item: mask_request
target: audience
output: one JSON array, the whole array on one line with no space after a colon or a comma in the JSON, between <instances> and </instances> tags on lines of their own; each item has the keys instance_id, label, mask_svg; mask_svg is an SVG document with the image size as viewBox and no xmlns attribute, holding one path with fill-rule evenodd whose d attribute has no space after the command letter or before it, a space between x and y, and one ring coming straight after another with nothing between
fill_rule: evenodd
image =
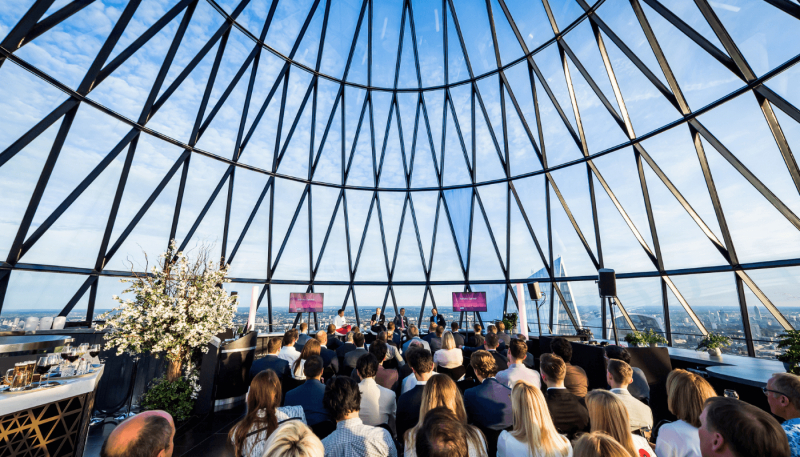
<instances>
[{"instance_id":1,"label":"audience","mask_svg":"<svg viewBox=\"0 0 800 457\"><path fill-rule=\"evenodd\" d=\"M581 436L574 444L574 457L631 457L629 453L623 446L610 436L600 432L593 432Z\"/></svg>"},{"instance_id":2,"label":"audience","mask_svg":"<svg viewBox=\"0 0 800 457\"><path fill-rule=\"evenodd\" d=\"M411 455L423 457L458 457L481 456L486 455L485 447L482 446L482 438L479 431L460 422L452 411L445 407L439 407L429 411L426 415L422 426L415 438L414 452L405 451L406 457Z\"/></svg>"},{"instance_id":3,"label":"audience","mask_svg":"<svg viewBox=\"0 0 800 457\"><path fill-rule=\"evenodd\" d=\"M481 351L488 352L495 360L498 372L499 371L508 369L508 359L497 351L499 340L497 334L491 333L488 332L483 343L483 347L473 347L465 348L464 351L465 355L468 356L477 351Z\"/></svg>"},{"instance_id":4,"label":"audience","mask_svg":"<svg viewBox=\"0 0 800 457\"><path fill-rule=\"evenodd\" d=\"M286 393L284 402L285 406L298 406L302 407L308 425L315 425L321 422L331 420L330 414L322 405L322 399L324 394L325 388L321 378L323 371L323 359L319 356L311 356L305 362L303 366L305 381L302 385Z\"/></svg>"},{"instance_id":5,"label":"audience","mask_svg":"<svg viewBox=\"0 0 800 457\"><path fill-rule=\"evenodd\" d=\"M300 357L300 353L294 346L298 338L298 331L295 329L290 329L285 332L282 341L283 346L279 352L278 357L287 361L291 366Z\"/></svg>"},{"instance_id":6,"label":"audience","mask_svg":"<svg viewBox=\"0 0 800 457\"><path fill-rule=\"evenodd\" d=\"M280 425L270 437L265 444L265 450L264 457L323 457L325 451L321 441L312 431L309 427L296 420L292 420Z\"/></svg>"},{"instance_id":7,"label":"audience","mask_svg":"<svg viewBox=\"0 0 800 457\"><path fill-rule=\"evenodd\" d=\"M618 396L627 409L630 420L630 428L632 431L647 427L653 429L653 417L651 408L632 396L628 390L628 387L632 381L633 370L628 364L620 360L613 359L608 361L607 370L607 382L611 387L610 391Z\"/></svg>"},{"instance_id":8,"label":"audience","mask_svg":"<svg viewBox=\"0 0 800 457\"><path fill-rule=\"evenodd\" d=\"M413 343L418 343L422 345L426 349L430 351L430 346L428 342L424 340L419 337L419 329L413 325L409 327L408 334L410 338L403 346L403 351L404 353L408 352L409 346Z\"/></svg>"},{"instance_id":9,"label":"audience","mask_svg":"<svg viewBox=\"0 0 800 457\"><path fill-rule=\"evenodd\" d=\"M397 407L395 393L391 390L377 384L375 379L378 369L378 362L373 354L369 353L359 358L357 364L357 372L360 379L359 388L361 395L360 411L359 416L364 424L377 426L387 424L393 431Z\"/></svg>"},{"instance_id":10,"label":"audience","mask_svg":"<svg viewBox=\"0 0 800 457\"><path fill-rule=\"evenodd\" d=\"M398 366L402 366L405 362L398 348L391 344L388 343L390 342L388 339L390 335L393 335L390 330L386 330L388 331L378 333L376 340L383 343L387 345L387 349L386 360L396 360ZM390 322L390 326L394 325Z\"/></svg>"},{"instance_id":11,"label":"audience","mask_svg":"<svg viewBox=\"0 0 800 457\"><path fill-rule=\"evenodd\" d=\"M327 328L327 345L326 343L327 348L335 352L343 343L337 336L336 330L336 326L333 324L329 324Z\"/></svg>"},{"instance_id":12,"label":"audience","mask_svg":"<svg viewBox=\"0 0 800 457\"><path fill-rule=\"evenodd\" d=\"M527 367L531 369L535 369L535 362L533 354L527 351L523 364ZM526 349L527 347L528 337L522 334L517 334L515 338L526 344ZM535 343L538 345L538 342Z\"/></svg>"},{"instance_id":13,"label":"audience","mask_svg":"<svg viewBox=\"0 0 800 457\"><path fill-rule=\"evenodd\" d=\"M632 373L633 382L628 386L628 390L633 397L648 402L650 398L650 388L644 372L640 368L632 366L633 374ZM630 365L631 363L631 357L626 348L614 345L610 345L605 348L605 358L608 360L621 360Z\"/></svg>"},{"instance_id":14,"label":"audience","mask_svg":"<svg viewBox=\"0 0 800 457\"><path fill-rule=\"evenodd\" d=\"M229 438L234 446L234 453L236 457L261 457L264 453L267 438L277 429L279 422L295 417L306 423L304 412L302 406L279 406L282 398L282 389L280 380L273 371L269 370L258 374L252 381L246 400L247 406L247 414L229 431Z\"/></svg>"},{"instance_id":15,"label":"audience","mask_svg":"<svg viewBox=\"0 0 800 457\"><path fill-rule=\"evenodd\" d=\"M700 424L700 415L707 399L716 396L715 391L707 381L698 375L681 369L674 369L668 376L666 381L667 399L668 410L677 417L677 421L662 425L659 430L656 444L655 453L660 457L692 457L701 455L698 431Z\"/></svg>"},{"instance_id":16,"label":"audience","mask_svg":"<svg viewBox=\"0 0 800 457\"><path fill-rule=\"evenodd\" d=\"M420 406L423 400L423 392L429 380L434 375L433 370L434 364L430 352L425 350L416 350L411 352L409 360L415 382L414 386L399 396L397 403L397 434L398 438L402 438L406 431L418 423L420 411ZM456 389L454 393L460 397L460 392Z\"/></svg>"},{"instance_id":17,"label":"audience","mask_svg":"<svg viewBox=\"0 0 800 457\"><path fill-rule=\"evenodd\" d=\"M470 364L473 368L478 381L481 385L465 390L464 395L464 400L469 422L482 428L494 430L502 430L512 426L513 419L510 394L511 389L497 381L495 376L498 371L494 358L488 351L477 351L470 357Z\"/></svg>"},{"instance_id":18,"label":"audience","mask_svg":"<svg viewBox=\"0 0 800 457\"><path fill-rule=\"evenodd\" d=\"M541 456L556 457L567 457L572 455L572 448L568 439L558 433L549 414L547 404L543 395L537 386L524 379L520 379L513 387L511 396L513 415L513 431L502 431L498 438L497 457L513 457L520 456L537 457Z\"/></svg>"},{"instance_id":19,"label":"audience","mask_svg":"<svg viewBox=\"0 0 800 457\"><path fill-rule=\"evenodd\" d=\"M550 345L552 353L561 358L566 363L566 374L564 384L567 389L574 395L581 397L585 397L588 390L588 378L583 368L569 364L572 357L572 348L571 343L564 338L559 337L552 340Z\"/></svg>"},{"instance_id":20,"label":"audience","mask_svg":"<svg viewBox=\"0 0 800 457\"><path fill-rule=\"evenodd\" d=\"M299 351L301 351L305 344L307 342L313 338L308 335L308 323L304 322L300 324L300 329L298 338L295 344L295 348Z\"/></svg>"},{"instance_id":21,"label":"audience","mask_svg":"<svg viewBox=\"0 0 800 457\"><path fill-rule=\"evenodd\" d=\"M358 384L350 378L340 376L335 378L326 388L322 403L331 413L337 423L337 429L321 441L325 450L325 457L397 457L397 451L389 431L383 428L365 425L359 417L361 398Z\"/></svg>"},{"instance_id":22,"label":"audience","mask_svg":"<svg viewBox=\"0 0 800 457\"><path fill-rule=\"evenodd\" d=\"M441 348L435 352L433 357L434 367L440 367L450 369L459 368L464 363L462 350L456 347L456 345L453 333L449 332L443 333Z\"/></svg>"},{"instance_id":23,"label":"audience","mask_svg":"<svg viewBox=\"0 0 800 457\"><path fill-rule=\"evenodd\" d=\"M516 381L524 380L541 389L541 378L539 372L528 368L523 364L527 355L527 346L523 340L515 339L510 342L509 350L507 354L508 362L508 369L501 371L497 374L497 380L512 389Z\"/></svg>"},{"instance_id":24,"label":"audience","mask_svg":"<svg viewBox=\"0 0 800 457\"><path fill-rule=\"evenodd\" d=\"M451 322L451 331L457 348L462 348L465 344L464 338L459 332L459 322Z\"/></svg>"},{"instance_id":25,"label":"audience","mask_svg":"<svg viewBox=\"0 0 800 457\"><path fill-rule=\"evenodd\" d=\"M430 347L432 352L435 353L442 349L443 340L442 342L443 335L445 328L442 326L436 326L434 335L429 340Z\"/></svg>"},{"instance_id":26,"label":"audience","mask_svg":"<svg viewBox=\"0 0 800 457\"><path fill-rule=\"evenodd\" d=\"M424 336L422 338L423 340L428 342L430 344L431 340L436 334L436 330L438 326L435 322L431 322L429 326L428 333Z\"/></svg>"},{"instance_id":27,"label":"audience","mask_svg":"<svg viewBox=\"0 0 800 457\"><path fill-rule=\"evenodd\" d=\"M482 331L482 326L476 323L473 326L474 333L468 338L467 345L469 347L478 347L483 346L484 342L484 337L481 335Z\"/></svg>"},{"instance_id":28,"label":"audience","mask_svg":"<svg viewBox=\"0 0 800 457\"><path fill-rule=\"evenodd\" d=\"M299 358L296 359L292 366L291 373L293 379L300 380L304 380L306 379L304 374L303 367L308 358L314 356L320 356L320 351L321 347L320 342L315 339L310 339L303 348Z\"/></svg>"},{"instance_id":29,"label":"audience","mask_svg":"<svg viewBox=\"0 0 800 457\"><path fill-rule=\"evenodd\" d=\"M380 340L378 340L369 347L369 353L374 355L379 362L378 369L375 379L378 385L391 390L395 388L398 381L398 372L394 369L387 369L383 366L383 362L387 359L388 355L387 351L389 347L386 343Z\"/></svg>"},{"instance_id":30,"label":"audience","mask_svg":"<svg viewBox=\"0 0 800 457\"><path fill-rule=\"evenodd\" d=\"M507 347L510 346L511 340L511 335L505 333L505 324L501 321L497 323L497 333L501 343Z\"/></svg>"},{"instance_id":31,"label":"audience","mask_svg":"<svg viewBox=\"0 0 800 457\"><path fill-rule=\"evenodd\" d=\"M345 359L346 354L356 349L354 342L353 344L354 336L355 332L350 331L346 334L345 338L345 342L341 345L335 350L336 354L339 359ZM340 366L343 365L343 360L342 360Z\"/></svg>"},{"instance_id":32,"label":"audience","mask_svg":"<svg viewBox=\"0 0 800 457\"><path fill-rule=\"evenodd\" d=\"M785 421L781 425L784 430L788 438L792 456L800 457L800 378L796 375L788 373L775 373L767 383L764 393L767 397L771 412Z\"/></svg>"},{"instance_id":33,"label":"audience","mask_svg":"<svg viewBox=\"0 0 800 457\"><path fill-rule=\"evenodd\" d=\"M365 335L359 332L355 332L353 336L353 342L356 348L346 353L344 357L344 366L351 369L355 368L358 361L360 357L368 353L368 351L364 348L365 340Z\"/></svg>"},{"instance_id":34,"label":"audience","mask_svg":"<svg viewBox=\"0 0 800 457\"><path fill-rule=\"evenodd\" d=\"M616 440L630 453L631 457L655 457L655 454L644 437L632 434L630 430L630 421L625 403L614 393L604 390L595 390L587 394L586 401L592 432L599 431L605 432Z\"/></svg>"},{"instance_id":35,"label":"audience","mask_svg":"<svg viewBox=\"0 0 800 457\"><path fill-rule=\"evenodd\" d=\"M288 371L289 365L288 361L279 357L279 354L281 350L282 340L281 338L273 337L269 337L267 344L268 355L253 361L250 371L250 378L252 379L259 373L269 369L276 373L279 379L283 379L284 373Z\"/></svg>"},{"instance_id":36,"label":"audience","mask_svg":"<svg viewBox=\"0 0 800 457\"><path fill-rule=\"evenodd\" d=\"M119 457L134 456L161 457L172 457L174 446L175 427L172 416L167 411L153 410L140 413L123 421L113 429L104 442L100 451L100 457ZM9 439L14 439L12 435ZM44 453L48 452L43 449Z\"/></svg>"},{"instance_id":37,"label":"audience","mask_svg":"<svg viewBox=\"0 0 800 457\"><path fill-rule=\"evenodd\" d=\"M785 457L792 455L787 437L777 420L769 414L754 406L734 398L713 397L706 400L704 409L700 417L701 425L698 432L702 457L752 457L756 456Z\"/></svg>"},{"instance_id":38,"label":"audience","mask_svg":"<svg viewBox=\"0 0 800 457\"><path fill-rule=\"evenodd\" d=\"M547 353L540 356L540 367L542 379L547 387L545 398L554 424L559 433L566 435L571 440L575 439L576 433L588 431L589 421L588 411L580 398L569 392L564 385L564 381L566 373L566 364L559 356Z\"/></svg>"},{"instance_id":39,"label":"audience","mask_svg":"<svg viewBox=\"0 0 800 457\"><path fill-rule=\"evenodd\" d=\"M397 348L401 347L403 334L396 326L394 322L389 322L387 325L387 337L388 341L386 342L391 342Z\"/></svg>"},{"instance_id":40,"label":"audience","mask_svg":"<svg viewBox=\"0 0 800 457\"><path fill-rule=\"evenodd\" d=\"M323 331L318 331L315 337L320 345L320 355L323 360L323 368L325 369L330 367L333 374L338 373L339 367L338 358L334 350L329 349L327 345L329 338L327 333ZM334 337L330 337L333 339L339 340Z\"/></svg>"},{"instance_id":41,"label":"audience","mask_svg":"<svg viewBox=\"0 0 800 457\"><path fill-rule=\"evenodd\" d=\"M401 385L401 395L411 390L420 383L419 382L416 376L411 360L414 356L414 352L422 352L427 353L419 356L424 359L416 362L418 367L416 373L426 373L432 369L428 370L425 360L429 359L432 360L430 352L421 347L412 347L408 353L409 361L409 365L411 365L411 373L402 380Z\"/></svg>"}]
</instances>

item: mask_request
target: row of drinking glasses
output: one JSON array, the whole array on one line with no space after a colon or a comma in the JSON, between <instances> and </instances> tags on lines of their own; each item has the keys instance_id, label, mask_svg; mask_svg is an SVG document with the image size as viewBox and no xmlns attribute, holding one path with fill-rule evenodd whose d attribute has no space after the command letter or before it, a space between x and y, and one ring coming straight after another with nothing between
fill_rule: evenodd
<instances>
[{"instance_id":1,"label":"row of drinking glasses","mask_svg":"<svg viewBox=\"0 0 800 457\"><path fill-rule=\"evenodd\" d=\"M85 374L89 371L90 365L83 357L87 352L93 358L97 358L102 348L99 344L91 345L84 343L75 348L68 344L62 348L62 352L40 356L37 361L29 361L16 363L14 369L10 369L6 372L5 380L10 386L10 390L14 391L21 390L31 385L34 373L43 377L38 386L45 386L52 368L60 366L61 376L68 376ZM76 367L74 362L80 360Z\"/></svg>"}]
</instances>

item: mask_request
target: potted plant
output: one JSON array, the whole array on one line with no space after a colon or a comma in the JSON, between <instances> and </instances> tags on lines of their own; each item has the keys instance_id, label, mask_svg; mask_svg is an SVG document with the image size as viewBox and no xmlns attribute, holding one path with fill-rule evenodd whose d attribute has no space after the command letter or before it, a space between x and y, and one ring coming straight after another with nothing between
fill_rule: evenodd
<instances>
[{"instance_id":1,"label":"potted plant","mask_svg":"<svg viewBox=\"0 0 800 457\"><path fill-rule=\"evenodd\" d=\"M205 352L207 343L217 334L232 327L236 308L236 296L229 295L222 287L227 271L227 266L210 261L210 246L199 246L195 260L190 261L184 252L178 252L173 239L166 252L160 255L157 265L152 266L146 274L135 273L131 264L132 278L120 280L130 285L122 292L133 294L133 299L114 298L121 305L98 317L107 321L99 328L110 328L104 337L110 346L116 347L118 355L126 352L134 355L150 353L158 357L163 353L169 361L166 376L157 380L143 396L141 405L147 409L165 409L177 419L186 418L199 391L196 371L191 368L192 352Z\"/></svg>"},{"instance_id":2,"label":"potted plant","mask_svg":"<svg viewBox=\"0 0 800 457\"><path fill-rule=\"evenodd\" d=\"M777 356L778 360L782 361L787 372L790 373L800 375L800 330L789 330L780 335L781 340L779 341L778 348L786 348L785 352Z\"/></svg>"},{"instance_id":3,"label":"potted plant","mask_svg":"<svg viewBox=\"0 0 800 457\"><path fill-rule=\"evenodd\" d=\"M706 350L711 357L722 357L720 348L730 346L731 342L730 338L722 334L710 332L698 343L696 350L699 351Z\"/></svg>"},{"instance_id":4,"label":"potted plant","mask_svg":"<svg viewBox=\"0 0 800 457\"><path fill-rule=\"evenodd\" d=\"M647 342L644 334L640 332L635 330L631 330L625 335L624 339L630 346L637 347L644 346Z\"/></svg>"},{"instance_id":5,"label":"potted plant","mask_svg":"<svg viewBox=\"0 0 800 457\"><path fill-rule=\"evenodd\" d=\"M516 330L518 317L517 313L506 313L502 321L506 329L506 333L516 333Z\"/></svg>"},{"instance_id":6,"label":"potted plant","mask_svg":"<svg viewBox=\"0 0 800 457\"><path fill-rule=\"evenodd\" d=\"M667 344L668 342L666 338L659 333L656 332L652 329L650 329L644 334L644 338L647 343L649 343L650 347L658 347L658 344Z\"/></svg>"}]
</instances>

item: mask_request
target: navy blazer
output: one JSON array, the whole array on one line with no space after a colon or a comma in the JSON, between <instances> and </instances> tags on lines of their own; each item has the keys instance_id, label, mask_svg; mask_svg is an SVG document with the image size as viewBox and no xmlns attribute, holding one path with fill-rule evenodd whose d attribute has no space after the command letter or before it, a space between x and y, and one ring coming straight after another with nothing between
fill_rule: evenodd
<instances>
[{"instance_id":1,"label":"navy blazer","mask_svg":"<svg viewBox=\"0 0 800 457\"><path fill-rule=\"evenodd\" d=\"M346 342L348 343L343 343L340 347L335 350L336 353L339 358L344 358L347 353L351 351L356 349L356 345L351 342Z\"/></svg>"},{"instance_id":2,"label":"navy blazer","mask_svg":"<svg viewBox=\"0 0 800 457\"><path fill-rule=\"evenodd\" d=\"M456 332L452 334L455 343L457 347L462 347L465 345L465 341L463 336L460 333Z\"/></svg>"},{"instance_id":3,"label":"navy blazer","mask_svg":"<svg viewBox=\"0 0 800 457\"><path fill-rule=\"evenodd\" d=\"M511 401L511 389L494 378L487 378L478 386L468 389L464 393L464 401L469 423L493 430L501 430L509 428L513 425L513 417Z\"/></svg>"},{"instance_id":4,"label":"navy blazer","mask_svg":"<svg viewBox=\"0 0 800 457\"><path fill-rule=\"evenodd\" d=\"M314 379L310 379L305 381L302 385L286 393L285 402L285 406L300 406L303 408L307 424L310 426L325 421L332 420L330 413L323 405L323 397L325 390L325 384Z\"/></svg>"},{"instance_id":5,"label":"navy blazer","mask_svg":"<svg viewBox=\"0 0 800 457\"><path fill-rule=\"evenodd\" d=\"M328 368L326 367L331 366L334 372L334 373L338 373L339 367L338 358L335 352L321 345L320 350L320 355L323 360L323 368Z\"/></svg>"},{"instance_id":6,"label":"navy blazer","mask_svg":"<svg viewBox=\"0 0 800 457\"><path fill-rule=\"evenodd\" d=\"M395 331L392 335L392 341L396 344L398 348L402 345L402 333L399 331Z\"/></svg>"},{"instance_id":7,"label":"navy blazer","mask_svg":"<svg viewBox=\"0 0 800 457\"><path fill-rule=\"evenodd\" d=\"M415 387L398 397L397 402L396 427L398 439L402 442L406 431L414 427L418 422L420 413L420 409L423 397L424 385L416 385Z\"/></svg>"},{"instance_id":8,"label":"navy blazer","mask_svg":"<svg viewBox=\"0 0 800 457\"><path fill-rule=\"evenodd\" d=\"M335 351L341 346L345 344L337 338L334 334L328 334L328 339L326 344L327 348L332 350Z\"/></svg>"},{"instance_id":9,"label":"navy blazer","mask_svg":"<svg viewBox=\"0 0 800 457\"><path fill-rule=\"evenodd\" d=\"M362 356L369 353L365 348L356 348L356 349L347 353L344 358L344 363L345 367L356 368L357 360Z\"/></svg>"},{"instance_id":10,"label":"navy blazer","mask_svg":"<svg viewBox=\"0 0 800 457\"><path fill-rule=\"evenodd\" d=\"M253 361L250 371L250 379L254 378L259 372L269 369L273 370L281 380L289 366L289 362L283 359L278 358L278 356L270 354L262 358Z\"/></svg>"},{"instance_id":11,"label":"navy blazer","mask_svg":"<svg viewBox=\"0 0 800 457\"><path fill-rule=\"evenodd\" d=\"M572 441L579 432L589 432L589 417L587 409L582 399L572 394L566 389L546 389L544 394L549 411L554 424L559 433L565 435Z\"/></svg>"}]
</instances>

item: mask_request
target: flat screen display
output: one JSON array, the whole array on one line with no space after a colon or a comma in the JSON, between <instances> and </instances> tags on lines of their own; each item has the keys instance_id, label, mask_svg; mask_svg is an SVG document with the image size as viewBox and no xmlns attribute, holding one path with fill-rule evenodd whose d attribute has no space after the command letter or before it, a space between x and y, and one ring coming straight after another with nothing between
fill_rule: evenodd
<instances>
[{"instance_id":1,"label":"flat screen display","mask_svg":"<svg viewBox=\"0 0 800 457\"><path fill-rule=\"evenodd\" d=\"M294 313L321 312L323 311L323 293L290 293L289 312Z\"/></svg>"},{"instance_id":2,"label":"flat screen display","mask_svg":"<svg viewBox=\"0 0 800 457\"><path fill-rule=\"evenodd\" d=\"M453 312L459 312L463 311L470 312L487 312L486 292L453 292Z\"/></svg>"}]
</instances>

